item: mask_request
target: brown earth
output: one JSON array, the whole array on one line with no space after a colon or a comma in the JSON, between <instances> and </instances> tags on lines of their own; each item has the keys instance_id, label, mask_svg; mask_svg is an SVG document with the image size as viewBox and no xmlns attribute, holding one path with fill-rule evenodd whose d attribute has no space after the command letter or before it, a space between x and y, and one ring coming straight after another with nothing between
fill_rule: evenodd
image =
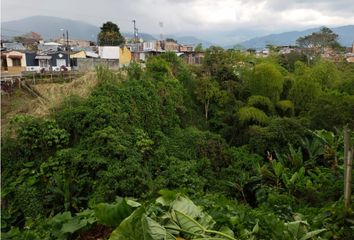
<instances>
[{"instance_id":1,"label":"brown earth","mask_svg":"<svg viewBox=\"0 0 354 240\"><path fill-rule=\"evenodd\" d=\"M96 76L94 72L91 72L68 83L46 83L31 85L31 87L37 91L44 98L35 97L31 96L28 92L23 89L15 89L10 94L1 94L1 136L5 133L9 125L9 122L12 117L17 114L25 114L37 116L45 116L50 113L50 109L59 105L67 97L71 95L77 95L84 98L87 97L97 82Z\"/></svg>"}]
</instances>

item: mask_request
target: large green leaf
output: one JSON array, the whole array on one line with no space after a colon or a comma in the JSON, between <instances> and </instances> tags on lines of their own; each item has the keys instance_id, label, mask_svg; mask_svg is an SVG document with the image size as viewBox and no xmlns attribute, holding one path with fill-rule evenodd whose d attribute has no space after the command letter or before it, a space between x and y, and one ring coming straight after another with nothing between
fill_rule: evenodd
<instances>
[{"instance_id":1,"label":"large green leaf","mask_svg":"<svg viewBox=\"0 0 354 240\"><path fill-rule=\"evenodd\" d=\"M61 227L61 232L64 233L73 233L80 229L84 227L88 224L87 220L84 219L82 220L77 217L72 219L68 222L63 224L62 229Z\"/></svg>"},{"instance_id":2,"label":"large green leaf","mask_svg":"<svg viewBox=\"0 0 354 240\"><path fill-rule=\"evenodd\" d=\"M186 214L181 212L177 210L174 210L174 212L177 222L176 220L177 223L184 232L193 233L191 234L198 235L203 235L206 229L200 224L190 216L186 215Z\"/></svg>"},{"instance_id":3,"label":"large green leaf","mask_svg":"<svg viewBox=\"0 0 354 240\"><path fill-rule=\"evenodd\" d=\"M121 223L112 233L109 240L156 240L173 239L173 236L169 235L164 227L163 227L158 223L149 217L146 216L144 207L140 207L134 211L131 215L122 221Z\"/></svg>"},{"instance_id":4,"label":"large green leaf","mask_svg":"<svg viewBox=\"0 0 354 240\"><path fill-rule=\"evenodd\" d=\"M205 228L211 228L215 225L215 221L213 220L211 216L203 212L201 208L196 205L189 199L188 198L179 196L173 203L171 207L174 210L176 210L194 219L198 219L198 223Z\"/></svg>"},{"instance_id":5,"label":"large green leaf","mask_svg":"<svg viewBox=\"0 0 354 240\"><path fill-rule=\"evenodd\" d=\"M161 225L149 217L148 217L144 214L142 217L141 221L142 223L142 228L144 232L144 239L151 239L155 240L161 239L165 239L167 233L165 228L161 226Z\"/></svg>"},{"instance_id":6,"label":"large green leaf","mask_svg":"<svg viewBox=\"0 0 354 240\"><path fill-rule=\"evenodd\" d=\"M317 229L319 230L315 230L307 233L302 237L301 238L300 240L306 240L311 238L319 234L324 231L326 231L326 229Z\"/></svg>"},{"instance_id":7,"label":"large green leaf","mask_svg":"<svg viewBox=\"0 0 354 240\"><path fill-rule=\"evenodd\" d=\"M121 199L119 199L117 203L113 204L102 203L97 205L94 209L95 211L95 215L97 218L99 223L115 227L119 225L123 219L124 219L130 215L134 210L134 208L139 207L137 206L141 205L131 200Z\"/></svg>"}]
</instances>

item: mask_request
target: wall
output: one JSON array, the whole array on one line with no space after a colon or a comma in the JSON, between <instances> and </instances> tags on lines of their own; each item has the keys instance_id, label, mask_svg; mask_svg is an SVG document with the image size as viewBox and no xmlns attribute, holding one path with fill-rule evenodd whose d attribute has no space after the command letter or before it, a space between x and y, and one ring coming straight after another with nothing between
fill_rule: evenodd
<instances>
[{"instance_id":1,"label":"wall","mask_svg":"<svg viewBox=\"0 0 354 240\"><path fill-rule=\"evenodd\" d=\"M81 51L73 54L70 54L70 58L86 58L86 54L85 51Z\"/></svg>"},{"instance_id":2,"label":"wall","mask_svg":"<svg viewBox=\"0 0 354 240\"><path fill-rule=\"evenodd\" d=\"M95 70L95 67L101 65L107 66L111 69L119 69L119 60L117 59L109 59L91 58L87 58L85 59L77 59L77 70L80 71L90 71Z\"/></svg>"},{"instance_id":3,"label":"wall","mask_svg":"<svg viewBox=\"0 0 354 240\"><path fill-rule=\"evenodd\" d=\"M26 57L25 53L20 52L16 51L9 51L11 52L6 53L6 58L8 69L7 67L7 72L13 74L20 73L26 69ZM8 56L21 56L21 66L13 66L13 60Z\"/></svg>"},{"instance_id":4,"label":"wall","mask_svg":"<svg viewBox=\"0 0 354 240\"><path fill-rule=\"evenodd\" d=\"M120 56L119 61L120 65L125 65L129 64L132 58L132 54L128 48L126 47L122 47L124 48L120 48L120 52L119 54Z\"/></svg>"},{"instance_id":5,"label":"wall","mask_svg":"<svg viewBox=\"0 0 354 240\"><path fill-rule=\"evenodd\" d=\"M119 57L120 47L118 46L99 46L99 54L100 58L105 59L119 59L120 55Z\"/></svg>"}]
</instances>

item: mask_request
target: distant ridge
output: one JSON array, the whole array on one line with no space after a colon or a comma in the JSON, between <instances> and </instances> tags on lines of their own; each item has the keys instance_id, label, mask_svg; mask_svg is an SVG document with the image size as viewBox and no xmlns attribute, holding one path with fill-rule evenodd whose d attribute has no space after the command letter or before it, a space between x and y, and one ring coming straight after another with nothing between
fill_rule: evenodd
<instances>
[{"instance_id":1,"label":"distant ridge","mask_svg":"<svg viewBox=\"0 0 354 240\"><path fill-rule=\"evenodd\" d=\"M278 45L295 45L296 41L299 37L307 35L320 30L320 27L314 28L301 31L295 31L287 32L276 34L272 34L261 37L257 37L240 43L243 47L248 48L252 48L259 49L264 48L267 44ZM351 46L354 42L354 25L349 25L333 28L331 28L335 33L339 35L339 42L344 46ZM227 48L232 48L232 46L227 46Z\"/></svg>"},{"instance_id":2,"label":"distant ridge","mask_svg":"<svg viewBox=\"0 0 354 240\"><path fill-rule=\"evenodd\" d=\"M48 40L62 37L62 31L59 29L64 29L69 31L69 37L75 39L84 39L93 41L97 41L97 35L101 29L99 27L85 22L57 17L47 16L34 16L18 20L10 21L1 23L2 36L9 38L27 33L33 31L41 34L44 39ZM192 44L203 43L203 47L207 47L211 45L211 43L193 37L187 36L189 37L174 37L180 43L188 44ZM158 38L146 33L139 33L139 37L147 41L154 40L158 39ZM134 33L129 33L121 32L125 37L132 38Z\"/></svg>"}]
</instances>

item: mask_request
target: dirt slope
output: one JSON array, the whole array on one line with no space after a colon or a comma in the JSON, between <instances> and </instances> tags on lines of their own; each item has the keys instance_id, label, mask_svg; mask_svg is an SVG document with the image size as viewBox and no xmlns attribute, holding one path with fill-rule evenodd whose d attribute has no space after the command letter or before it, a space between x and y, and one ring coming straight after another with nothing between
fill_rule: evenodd
<instances>
[{"instance_id":1,"label":"dirt slope","mask_svg":"<svg viewBox=\"0 0 354 240\"><path fill-rule=\"evenodd\" d=\"M38 116L44 116L49 114L51 108L58 106L65 97L72 95L77 95L83 97L87 97L93 88L97 83L96 77L94 72L91 72L68 83L48 83L32 85L32 88L41 94L45 99L33 97L25 91L17 88L13 93L1 96L1 130L2 135L5 132L11 117L17 114L28 114Z\"/></svg>"}]
</instances>

